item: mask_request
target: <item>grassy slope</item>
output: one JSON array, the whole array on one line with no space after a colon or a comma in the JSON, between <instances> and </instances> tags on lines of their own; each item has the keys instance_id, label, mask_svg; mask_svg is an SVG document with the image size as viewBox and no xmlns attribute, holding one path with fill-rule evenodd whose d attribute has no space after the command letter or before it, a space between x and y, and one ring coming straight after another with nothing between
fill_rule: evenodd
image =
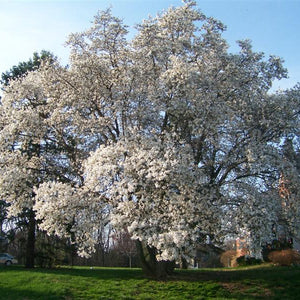
<instances>
[{"instance_id":1,"label":"grassy slope","mask_svg":"<svg viewBox=\"0 0 300 300\"><path fill-rule=\"evenodd\" d=\"M246 268L178 271L175 276L164 282L144 278L140 269L88 268L79 267L73 268L62 268L53 270L41 269L27 270L21 267L0 267L0 299L97 299L225 299L300 299L300 267L274 267L266 266Z\"/></svg>"}]
</instances>

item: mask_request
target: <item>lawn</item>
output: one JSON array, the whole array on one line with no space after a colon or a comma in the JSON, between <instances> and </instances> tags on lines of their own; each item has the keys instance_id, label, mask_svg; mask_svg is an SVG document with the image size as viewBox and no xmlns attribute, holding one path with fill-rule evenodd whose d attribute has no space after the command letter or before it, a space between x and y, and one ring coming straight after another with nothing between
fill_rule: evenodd
<instances>
[{"instance_id":1,"label":"lawn","mask_svg":"<svg viewBox=\"0 0 300 300\"><path fill-rule=\"evenodd\" d=\"M38 269L28 270L18 266L8 267L0 266L0 299L27 299L107 299L234 299L300 299L300 267L273 267L267 264L266 266L231 269L215 269L197 270L177 271L175 275L166 281L156 281L145 278L140 269L110 268L95 268L83 267L48 269Z\"/></svg>"}]
</instances>

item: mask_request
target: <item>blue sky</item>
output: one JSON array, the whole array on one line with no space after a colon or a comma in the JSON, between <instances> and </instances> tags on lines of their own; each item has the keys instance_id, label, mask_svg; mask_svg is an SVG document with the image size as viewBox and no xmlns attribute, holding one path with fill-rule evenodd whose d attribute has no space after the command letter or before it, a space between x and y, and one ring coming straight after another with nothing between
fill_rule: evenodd
<instances>
[{"instance_id":1,"label":"blue sky","mask_svg":"<svg viewBox=\"0 0 300 300\"><path fill-rule=\"evenodd\" d=\"M58 56L63 64L67 64L69 51L63 44L70 33L82 31L90 27L91 21L98 10L103 10L112 5L113 14L123 19L124 23L132 27L150 15L154 16L158 12L171 6L178 6L182 4L181 0L39 0L0 0L0 74L22 61L27 61L35 51L48 50ZM228 27L224 35L230 46L230 51L234 52L238 49L235 45L236 40L247 38L251 39L255 50L264 52L266 55L273 54L283 58L289 71L289 79L278 82L274 85L275 89L280 88L292 88L300 79L300 0L197 0L198 6L206 15L215 17L220 20Z\"/></svg>"}]
</instances>

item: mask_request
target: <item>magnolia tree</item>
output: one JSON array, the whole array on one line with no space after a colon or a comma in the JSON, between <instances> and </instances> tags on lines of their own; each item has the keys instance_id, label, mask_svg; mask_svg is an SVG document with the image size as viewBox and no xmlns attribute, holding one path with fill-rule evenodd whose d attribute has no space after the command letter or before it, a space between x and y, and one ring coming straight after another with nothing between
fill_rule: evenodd
<instances>
[{"instance_id":1,"label":"magnolia tree","mask_svg":"<svg viewBox=\"0 0 300 300\"><path fill-rule=\"evenodd\" d=\"M31 161L30 163L33 171L34 160L30 160L35 154L41 151L30 137L25 138L27 132L22 132L17 128L21 126L19 123L23 118L27 119L30 113L34 116L33 111L25 113L18 110L14 111L5 108L4 105L1 110L2 137L0 146L4 163L4 170L2 169L5 173L3 185L4 198L16 199L20 196L19 206L18 210L22 213L22 218L27 221L24 223L27 233L26 252L25 267L33 267L34 263L34 258L35 230L36 230L34 214L32 207L33 202L32 188L35 183L32 176L34 172L30 172L31 175L25 173L21 174L25 166L21 161L20 150L21 148L22 157ZM33 54L33 59L30 59L26 62L20 62L17 66L13 66L8 72L2 73L1 80L3 90L9 90L9 83L14 80L26 76L30 71L37 70L43 61L48 60L50 63L55 61L53 54L47 51L43 50L40 54L36 53ZM39 88L31 89L31 94L29 99L34 103L34 94L38 93ZM22 99L18 101L12 100L11 104L21 107ZM22 176L20 182L14 181L14 177ZM14 165L14 167L5 170L5 165ZM23 145L19 147L20 140L23 140ZM27 193L25 197L28 201L24 201L23 195ZM9 191L9 194L6 196L4 191ZM14 199L15 209L18 205ZM26 146L24 144L25 139L27 139ZM40 122L36 119L36 125ZM15 120L12 114L16 115ZM15 148L19 148L16 153ZM26 179L27 175L31 178ZM17 161L17 165L13 164ZM27 100L27 105L30 103ZM6 103L7 106L7 98Z\"/></svg>"},{"instance_id":2,"label":"magnolia tree","mask_svg":"<svg viewBox=\"0 0 300 300\"><path fill-rule=\"evenodd\" d=\"M279 58L272 56L266 59L263 54L254 52L249 41L239 41L240 53L229 54L227 42L221 36L226 27L219 21L207 17L198 10L194 1L184 1L183 6L169 10L145 21L137 26L138 33L132 41L126 41L127 27L108 10L96 15L92 28L84 32L71 35L67 43L71 47L70 65L66 68L47 62L31 75L12 83L3 100L4 105L10 113L7 123L13 124L21 132L30 132L44 149L43 155L35 157L36 163L44 162L47 176L37 175L38 180L30 180L34 193L34 208L44 230L72 238L82 256L93 250L96 240L93 232L104 222L111 222L114 227L127 230L136 241L145 272L157 276L164 276L173 268L170 262L193 258L195 246L210 239L213 243L221 243L225 236L231 233L248 235L253 252L258 253L262 243L271 238L272 224L276 223L280 201L268 194L269 186L278 179L282 162L278 146L288 134L298 135L299 121L299 88L271 95L272 80L286 77L287 73ZM15 165L29 163L22 159L22 151L11 164L4 151L2 158L6 174L12 174ZM41 105L32 105L28 93L37 90L35 95ZM24 203L25 188L19 200L12 194L11 202ZM14 111L27 115L20 119L14 119ZM17 184L23 184L25 178L21 176ZM22 99L17 106L12 99ZM23 140L16 145L20 150ZM28 172L30 166L21 169Z\"/></svg>"}]
</instances>

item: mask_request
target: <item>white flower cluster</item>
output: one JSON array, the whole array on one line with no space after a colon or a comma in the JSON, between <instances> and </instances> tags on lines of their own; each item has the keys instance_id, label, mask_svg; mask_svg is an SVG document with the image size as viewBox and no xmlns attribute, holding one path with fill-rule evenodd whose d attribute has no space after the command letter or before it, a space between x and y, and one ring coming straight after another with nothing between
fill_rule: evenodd
<instances>
[{"instance_id":1,"label":"white flower cluster","mask_svg":"<svg viewBox=\"0 0 300 300\"><path fill-rule=\"evenodd\" d=\"M55 234L60 237L69 237L74 244L78 245L78 253L83 256L87 256L95 250L94 246L96 242L94 234L101 225L107 221L105 217L106 212L102 202L99 197L93 198L91 194L87 194L80 188L71 187L70 185L57 182L43 183L36 191L36 202L34 206L37 218L41 220L40 228L51 234Z\"/></svg>"},{"instance_id":2,"label":"white flower cluster","mask_svg":"<svg viewBox=\"0 0 300 300\"><path fill-rule=\"evenodd\" d=\"M194 162L190 147L181 143L176 144L169 135L163 135L159 138L144 137L141 133L136 132L130 136L108 145L103 145L90 156L86 162L85 169L85 185L106 198L113 208L111 214L111 223L118 228L127 228L133 239L138 239L157 249L157 258L162 260L173 259L177 260L181 257L191 258L194 254L196 243L203 242L210 229L217 226L220 222L217 212L218 200L209 198L206 183L202 181L202 172Z\"/></svg>"},{"instance_id":3,"label":"white flower cluster","mask_svg":"<svg viewBox=\"0 0 300 300\"><path fill-rule=\"evenodd\" d=\"M57 62L43 62L39 69L11 82L5 91L0 110L0 196L11 204L10 211L17 214L24 208L33 208L41 222L41 227L51 233L70 237L84 256L92 250L96 241L94 232L109 221L116 227L128 229L133 239L139 240L156 249L157 258L161 260L192 258L196 243L205 243L207 236L214 242L221 242L225 236L239 230L247 235L255 253L263 242L271 238L271 222L278 222L278 213L284 214L289 221L288 227L296 226L300 211L298 195L290 198L289 210L281 211L281 202L270 196L283 168L280 144L288 136L299 136L299 111L300 87L273 95L268 93L274 79L285 77L286 71L277 57L265 59L263 54L253 52L249 41L239 41L240 53L230 54L222 33L226 28L219 21L205 16L195 8L195 2L186 0L182 7L173 8L137 26L138 32L132 41L126 41L127 27L108 10L96 16L92 28L84 32L71 35L67 43L71 49L70 66L64 67ZM289 177L293 182L294 194L299 195L297 184L299 177L297 168L289 167Z\"/></svg>"}]
</instances>

